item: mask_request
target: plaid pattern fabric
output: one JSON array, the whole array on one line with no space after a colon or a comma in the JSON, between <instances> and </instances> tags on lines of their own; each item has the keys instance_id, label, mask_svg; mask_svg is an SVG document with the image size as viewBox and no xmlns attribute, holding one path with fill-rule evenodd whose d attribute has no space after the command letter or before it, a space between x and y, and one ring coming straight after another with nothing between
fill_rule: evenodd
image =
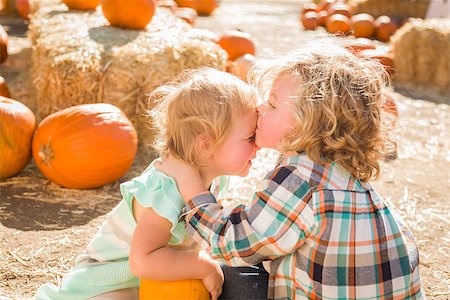
<instances>
[{"instance_id":1,"label":"plaid pattern fabric","mask_svg":"<svg viewBox=\"0 0 450 300\"><path fill-rule=\"evenodd\" d=\"M186 204L188 230L197 241L206 240L211 246L212 256L232 266L252 265L265 260L271 260L268 299L424 299L418 268L418 251L412 235L398 214L391 208L387 206L369 184L358 181L345 169L334 163L324 166L316 164L304 155L296 155L281 163L265 177L262 190L256 193L248 206L240 206L230 209L222 208L211 193L200 194Z\"/></svg>"}]
</instances>

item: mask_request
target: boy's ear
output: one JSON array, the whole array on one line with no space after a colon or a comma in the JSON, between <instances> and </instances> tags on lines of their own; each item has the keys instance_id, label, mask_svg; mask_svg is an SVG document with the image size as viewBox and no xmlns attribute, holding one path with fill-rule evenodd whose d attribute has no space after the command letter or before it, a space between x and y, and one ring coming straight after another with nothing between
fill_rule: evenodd
<instances>
[{"instance_id":1,"label":"boy's ear","mask_svg":"<svg viewBox=\"0 0 450 300\"><path fill-rule=\"evenodd\" d=\"M197 153L198 153L201 158L208 158L211 156L213 147L210 137L206 135L202 134L201 134L196 137L196 139L195 144Z\"/></svg>"}]
</instances>

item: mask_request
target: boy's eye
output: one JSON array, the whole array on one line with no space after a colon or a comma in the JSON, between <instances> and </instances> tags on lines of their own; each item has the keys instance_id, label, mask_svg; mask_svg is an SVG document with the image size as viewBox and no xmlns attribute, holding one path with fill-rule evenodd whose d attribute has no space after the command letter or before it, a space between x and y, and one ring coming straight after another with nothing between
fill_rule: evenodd
<instances>
[{"instance_id":1,"label":"boy's eye","mask_svg":"<svg viewBox=\"0 0 450 300\"><path fill-rule=\"evenodd\" d=\"M246 140L249 140L247 141L254 142L255 140L255 134L254 134Z\"/></svg>"},{"instance_id":2,"label":"boy's eye","mask_svg":"<svg viewBox=\"0 0 450 300\"><path fill-rule=\"evenodd\" d=\"M273 102L268 101L267 100L266 105L271 108L275 108L275 106L271 103Z\"/></svg>"}]
</instances>

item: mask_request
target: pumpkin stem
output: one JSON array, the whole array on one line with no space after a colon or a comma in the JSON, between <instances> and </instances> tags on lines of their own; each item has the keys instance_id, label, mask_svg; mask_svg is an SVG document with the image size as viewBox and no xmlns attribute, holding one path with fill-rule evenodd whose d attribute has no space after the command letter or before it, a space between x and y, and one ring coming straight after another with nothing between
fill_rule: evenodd
<instances>
[{"instance_id":1,"label":"pumpkin stem","mask_svg":"<svg viewBox=\"0 0 450 300\"><path fill-rule=\"evenodd\" d=\"M50 166L50 163L53 158L54 160L54 154L52 149L50 145L50 143L49 143L45 145L40 144L40 150L38 154L38 155L42 160L42 161L45 165Z\"/></svg>"}]
</instances>

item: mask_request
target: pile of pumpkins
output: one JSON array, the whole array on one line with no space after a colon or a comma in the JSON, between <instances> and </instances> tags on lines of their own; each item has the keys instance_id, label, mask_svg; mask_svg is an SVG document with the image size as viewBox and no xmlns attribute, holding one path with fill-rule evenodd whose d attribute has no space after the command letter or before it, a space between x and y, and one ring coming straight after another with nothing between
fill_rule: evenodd
<instances>
[{"instance_id":1,"label":"pile of pumpkins","mask_svg":"<svg viewBox=\"0 0 450 300\"><path fill-rule=\"evenodd\" d=\"M367 13L353 14L353 10L352 6L348 4L346 0L323 0L317 4L311 3L304 4L300 13L300 20L303 26L307 30L314 30L322 25L330 34L344 35L351 34L356 37L371 38L375 38L380 41L387 43L398 28L398 26L389 16L383 15L376 18Z\"/></svg>"},{"instance_id":2,"label":"pile of pumpkins","mask_svg":"<svg viewBox=\"0 0 450 300\"><path fill-rule=\"evenodd\" d=\"M367 13L352 14L353 7L348 3L348 0L323 0L317 4L313 3L304 4L300 13L300 20L303 26L307 30L314 30L322 25L330 33L339 36L354 37L354 39L349 39L347 46L349 50L359 57L370 59L375 59L385 66L387 72L391 75L395 75L393 48L389 45L384 45L376 44L373 39L383 42L388 42L399 26L388 16L384 15L375 18Z\"/></svg>"}]
</instances>

